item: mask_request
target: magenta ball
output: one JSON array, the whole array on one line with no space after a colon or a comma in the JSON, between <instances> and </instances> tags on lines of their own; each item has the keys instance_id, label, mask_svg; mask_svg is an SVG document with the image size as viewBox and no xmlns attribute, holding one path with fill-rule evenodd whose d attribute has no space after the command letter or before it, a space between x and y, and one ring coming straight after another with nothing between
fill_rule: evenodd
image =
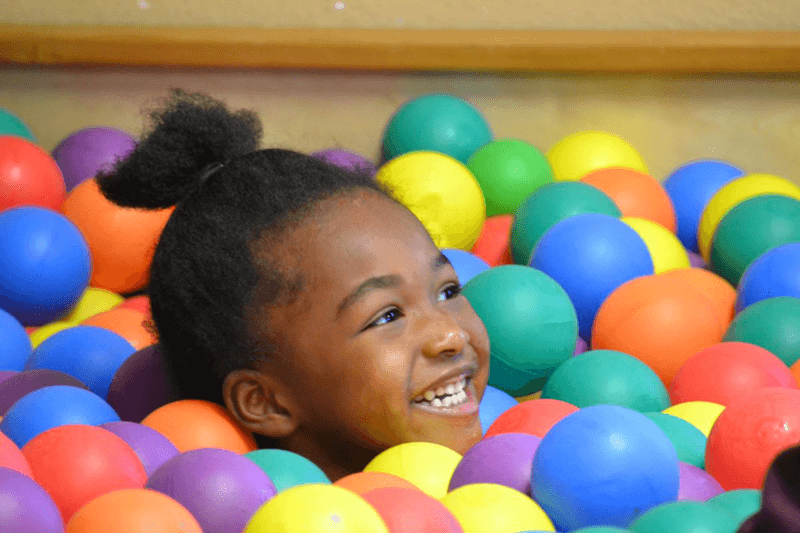
<instances>
[{"instance_id":1,"label":"magenta ball","mask_svg":"<svg viewBox=\"0 0 800 533\"><path fill-rule=\"evenodd\" d=\"M138 456L144 467L148 477L156 471L165 462L179 454L178 449L164 435L153 429L138 423L123 421L102 424L101 427L115 434L127 443Z\"/></svg>"},{"instance_id":2,"label":"magenta ball","mask_svg":"<svg viewBox=\"0 0 800 533\"><path fill-rule=\"evenodd\" d=\"M355 170L365 172L372 176L376 174L377 170L375 165L370 161L361 155L351 151L336 148L332 148L315 152L310 155L331 164L337 166L350 170Z\"/></svg>"},{"instance_id":3,"label":"magenta ball","mask_svg":"<svg viewBox=\"0 0 800 533\"><path fill-rule=\"evenodd\" d=\"M718 482L706 471L696 466L681 461L679 464L679 487L678 500L697 501L705 501L724 492L724 490Z\"/></svg>"},{"instance_id":4,"label":"magenta ball","mask_svg":"<svg viewBox=\"0 0 800 533\"><path fill-rule=\"evenodd\" d=\"M533 459L541 439L533 435L518 433L506 433L487 438L472 446L465 454L457 466L451 478L449 489L451 491L465 485L477 483L490 483L503 485L512 488L530 496L531 490L530 484Z\"/></svg>"},{"instance_id":5,"label":"magenta ball","mask_svg":"<svg viewBox=\"0 0 800 533\"><path fill-rule=\"evenodd\" d=\"M136 139L129 134L119 129L108 127L91 127L74 132L61 141L57 147L53 150L52 155L62 172L68 193L85 179L92 178L102 170L110 170L116 161L124 159L132 151L136 144Z\"/></svg>"},{"instance_id":6,"label":"magenta ball","mask_svg":"<svg viewBox=\"0 0 800 533\"><path fill-rule=\"evenodd\" d=\"M4 533L64 533L64 527L59 509L44 488L29 477L9 468L0 467L0 530Z\"/></svg>"},{"instance_id":7,"label":"magenta ball","mask_svg":"<svg viewBox=\"0 0 800 533\"><path fill-rule=\"evenodd\" d=\"M205 448L185 452L167 461L149 477L146 488L158 491L171 497L188 509L197 520L204 533L241 533L256 510L277 493L276 488L266 473L255 463L248 458L227 450L212 448Z\"/></svg>"},{"instance_id":8,"label":"magenta ball","mask_svg":"<svg viewBox=\"0 0 800 533\"><path fill-rule=\"evenodd\" d=\"M588 351L588 345L586 341L578 335L577 339L575 349L573 353L573 357L579 355Z\"/></svg>"}]
</instances>

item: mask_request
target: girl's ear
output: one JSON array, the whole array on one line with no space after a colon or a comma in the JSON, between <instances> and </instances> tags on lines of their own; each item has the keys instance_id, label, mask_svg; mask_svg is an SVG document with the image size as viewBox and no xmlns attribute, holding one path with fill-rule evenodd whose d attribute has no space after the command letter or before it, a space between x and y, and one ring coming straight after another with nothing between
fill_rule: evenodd
<instances>
[{"instance_id":1,"label":"girl's ear","mask_svg":"<svg viewBox=\"0 0 800 533\"><path fill-rule=\"evenodd\" d=\"M241 369L228 373L223 384L223 396L226 407L243 427L251 432L271 438L280 439L287 437L297 429L299 422L294 402L275 379L269 375L255 370Z\"/></svg>"}]
</instances>

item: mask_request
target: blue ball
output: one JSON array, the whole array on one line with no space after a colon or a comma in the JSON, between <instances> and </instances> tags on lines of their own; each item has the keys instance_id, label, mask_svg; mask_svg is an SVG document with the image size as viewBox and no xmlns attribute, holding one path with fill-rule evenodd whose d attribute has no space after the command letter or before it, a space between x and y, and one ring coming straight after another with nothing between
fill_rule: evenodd
<instances>
[{"instance_id":1,"label":"blue ball","mask_svg":"<svg viewBox=\"0 0 800 533\"><path fill-rule=\"evenodd\" d=\"M584 408L567 416L554 425L542 439L534 459L531 482L532 495L559 530L568 531L591 526L610 526L625 528L642 513L655 506L677 500L679 484L679 465L675 449L663 431L643 414L620 406L598 405Z\"/></svg>"},{"instance_id":2,"label":"blue ball","mask_svg":"<svg viewBox=\"0 0 800 533\"><path fill-rule=\"evenodd\" d=\"M137 351L124 337L105 329L86 325L79 325L55 333L40 344L25 364L25 370L42 369L56 370L74 377L87 385L90 390L102 398L106 399L110 385L117 371L127 358Z\"/></svg>"},{"instance_id":3,"label":"blue ball","mask_svg":"<svg viewBox=\"0 0 800 533\"><path fill-rule=\"evenodd\" d=\"M483 436L485 435L488 429L499 416L507 410L519 403L517 400L507 393L493 386L487 385L479 405L479 417L481 424Z\"/></svg>"},{"instance_id":4,"label":"blue ball","mask_svg":"<svg viewBox=\"0 0 800 533\"><path fill-rule=\"evenodd\" d=\"M626 282L637 277L654 274L654 268L649 250L639 235L629 226L616 217L595 213L586 213L572 216L553 225L540 239L531 256L530 266L543 272L559 283L569 296L577 312L580 338L590 339L593 322L600 306L613 291Z\"/></svg>"},{"instance_id":5,"label":"blue ball","mask_svg":"<svg viewBox=\"0 0 800 533\"><path fill-rule=\"evenodd\" d=\"M8 313L0 309L0 371L8 370L21 371L24 367L26 361L31 354L32 348L28 334L18 320Z\"/></svg>"},{"instance_id":6,"label":"blue ball","mask_svg":"<svg viewBox=\"0 0 800 533\"><path fill-rule=\"evenodd\" d=\"M764 253L752 262L745 271L739 283L736 310L738 312L755 303L765 299L777 297L800 297L800 243L789 243L774 248Z\"/></svg>"},{"instance_id":7,"label":"blue ball","mask_svg":"<svg viewBox=\"0 0 800 533\"><path fill-rule=\"evenodd\" d=\"M322 470L313 462L298 454L289 451L277 449L260 449L245 454L245 456L259 466L267 475L274 485L277 491L280 492L292 487L305 484L331 484L330 480Z\"/></svg>"},{"instance_id":8,"label":"blue ball","mask_svg":"<svg viewBox=\"0 0 800 533\"><path fill-rule=\"evenodd\" d=\"M54 211L40 207L24 206L9 209L0 213L0 281L0 309L4 309L25 326L38 326L53 321L74 306L88 285L91 272L91 262L88 244L79 230L69 219Z\"/></svg>"},{"instance_id":9,"label":"blue ball","mask_svg":"<svg viewBox=\"0 0 800 533\"><path fill-rule=\"evenodd\" d=\"M724 186L731 181L745 174L742 170L728 163L714 160L699 160L682 165L666 178L662 184L672 201L676 215L677 225L677 236L686 249L695 253L699 253L697 235L700 219L705 208L713 196Z\"/></svg>"},{"instance_id":10,"label":"blue ball","mask_svg":"<svg viewBox=\"0 0 800 533\"><path fill-rule=\"evenodd\" d=\"M485 261L479 257L469 252L458 249L443 249L442 252L448 259L455 270L459 280L462 286L475 276L489 269L490 265Z\"/></svg>"},{"instance_id":11,"label":"blue ball","mask_svg":"<svg viewBox=\"0 0 800 533\"><path fill-rule=\"evenodd\" d=\"M87 425L98 426L105 423L121 421L115 411L101 398L90 391L72 386L58 385L39 389L29 393L15 402L0 421L0 430L20 448L37 435L53 428L65 425Z\"/></svg>"}]
</instances>

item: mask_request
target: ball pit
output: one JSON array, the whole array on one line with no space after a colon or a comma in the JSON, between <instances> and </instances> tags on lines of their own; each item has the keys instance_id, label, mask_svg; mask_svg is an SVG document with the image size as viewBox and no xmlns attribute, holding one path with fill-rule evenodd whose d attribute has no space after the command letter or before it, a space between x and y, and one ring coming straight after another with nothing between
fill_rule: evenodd
<instances>
[{"instance_id":1,"label":"ball pit","mask_svg":"<svg viewBox=\"0 0 800 533\"><path fill-rule=\"evenodd\" d=\"M147 317L145 314L133 309L123 308L115 308L104 312L93 315L82 322L83 325L90 326L95 326L116 333L127 341L133 346L135 350L140 350L157 343L157 337L150 331L145 323Z\"/></svg>"},{"instance_id":2,"label":"ball pit","mask_svg":"<svg viewBox=\"0 0 800 533\"><path fill-rule=\"evenodd\" d=\"M94 287L88 287L81 296L73 308L64 316L60 317L60 321L76 324L83 322L93 316L110 310L122 304L125 300L123 297L111 291Z\"/></svg>"},{"instance_id":3,"label":"ball pit","mask_svg":"<svg viewBox=\"0 0 800 533\"><path fill-rule=\"evenodd\" d=\"M37 206L57 210L64 200L66 193L64 181L59 167L46 151L32 142L17 136L0 135L0 196L0 211L19 206Z\"/></svg>"},{"instance_id":4,"label":"ball pit","mask_svg":"<svg viewBox=\"0 0 800 533\"><path fill-rule=\"evenodd\" d=\"M445 249L441 251L449 260L457 274L460 284L463 286L479 273L489 270L490 266L484 260L469 252L456 249Z\"/></svg>"},{"instance_id":5,"label":"ball pit","mask_svg":"<svg viewBox=\"0 0 800 533\"><path fill-rule=\"evenodd\" d=\"M339 148L330 148L311 153L312 156L334 165L350 170L364 172L373 176L377 173L377 167L369 160L360 154L347 150Z\"/></svg>"},{"instance_id":6,"label":"ball pit","mask_svg":"<svg viewBox=\"0 0 800 533\"><path fill-rule=\"evenodd\" d=\"M541 440L539 437L523 433L504 433L484 439L472 447L463 457L456 467L450 480L448 493L463 486L476 483L491 483L509 487L529 496L531 492L530 477L534 456Z\"/></svg>"},{"instance_id":7,"label":"ball pit","mask_svg":"<svg viewBox=\"0 0 800 533\"><path fill-rule=\"evenodd\" d=\"M389 487L371 490L362 495L363 499L379 512L390 533L400 533L416 531L428 533L463 533L463 529L451 512L439 501L416 489L396 487Z\"/></svg>"},{"instance_id":8,"label":"ball pit","mask_svg":"<svg viewBox=\"0 0 800 533\"><path fill-rule=\"evenodd\" d=\"M63 331L76 325L75 323L63 321L54 321L37 328L32 328L33 330L29 336L32 347L34 350L42 343L56 333Z\"/></svg>"},{"instance_id":9,"label":"ball pit","mask_svg":"<svg viewBox=\"0 0 800 533\"><path fill-rule=\"evenodd\" d=\"M693 465L683 462L679 462L680 479L678 497L678 501L705 501L724 492L720 484L707 472L703 469Z\"/></svg>"},{"instance_id":10,"label":"ball pit","mask_svg":"<svg viewBox=\"0 0 800 533\"><path fill-rule=\"evenodd\" d=\"M579 408L564 401L553 399L532 399L520 403L508 409L497 417L486 433L485 438L506 433L512 433L516 432L530 434L541 438L559 421L565 417L579 410Z\"/></svg>"},{"instance_id":11,"label":"ball pit","mask_svg":"<svg viewBox=\"0 0 800 533\"><path fill-rule=\"evenodd\" d=\"M23 369L25 362L31 354L32 350L31 342L25 329L15 317L0 308L0 331L4 332L0 338L0 370L13 370L18 371Z\"/></svg>"},{"instance_id":12,"label":"ball pit","mask_svg":"<svg viewBox=\"0 0 800 533\"><path fill-rule=\"evenodd\" d=\"M142 463L148 478L164 463L179 454L176 447L165 437L156 431L143 425L131 422L120 421L101 424L99 427L113 433L130 446Z\"/></svg>"},{"instance_id":13,"label":"ball pit","mask_svg":"<svg viewBox=\"0 0 800 533\"><path fill-rule=\"evenodd\" d=\"M514 222L514 216L510 215L495 215L486 219L483 225L479 236L471 250L473 254L482 259L491 267L514 263L511 257L510 244L511 229Z\"/></svg>"},{"instance_id":14,"label":"ball pit","mask_svg":"<svg viewBox=\"0 0 800 533\"><path fill-rule=\"evenodd\" d=\"M661 412L663 413L677 417L691 424L702 432L704 436L708 437L714 424L721 413L725 410L725 406L713 402L701 401L691 401L673 405Z\"/></svg>"},{"instance_id":15,"label":"ball pit","mask_svg":"<svg viewBox=\"0 0 800 533\"><path fill-rule=\"evenodd\" d=\"M487 385L479 405L479 415L484 436L489 428L496 419L503 413L514 406L518 405L518 401L510 395L497 388Z\"/></svg>"},{"instance_id":16,"label":"ball pit","mask_svg":"<svg viewBox=\"0 0 800 533\"><path fill-rule=\"evenodd\" d=\"M70 191L84 180L95 177L99 172L112 170L114 164L118 161L124 160L134 148L137 142L135 138L126 132L116 128L106 127L89 127L72 133L62 140L52 151L52 155L62 172L67 191Z\"/></svg>"},{"instance_id":17,"label":"ball pit","mask_svg":"<svg viewBox=\"0 0 800 533\"><path fill-rule=\"evenodd\" d=\"M628 168L646 173L648 172L645 162L633 146L621 137L610 132L598 131L584 131L570 134L559 141L546 153L553 169L555 180L560 181L576 181L593 171L606 168L615 167Z\"/></svg>"},{"instance_id":18,"label":"ball pit","mask_svg":"<svg viewBox=\"0 0 800 533\"><path fill-rule=\"evenodd\" d=\"M42 486L34 481L30 476L11 469L2 467L0 462L0 494L2 494L2 512L0 512L0 531L7 533L64 533L64 527L59 510L52 498Z\"/></svg>"},{"instance_id":19,"label":"ball pit","mask_svg":"<svg viewBox=\"0 0 800 533\"><path fill-rule=\"evenodd\" d=\"M732 515L725 510L716 506L711 506L702 502L680 501L659 506L645 513L629 526L629 531L636 533L666 533L670 531L706 531L716 533L734 533L737 529L735 520Z\"/></svg>"},{"instance_id":20,"label":"ball pit","mask_svg":"<svg viewBox=\"0 0 800 533\"><path fill-rule=\"evenodd\" d=\"M735 490L727 491L708 500L708 504L715 505L723 508L733 515L740 524L749 517L758 511L761 505L761 491L754 489L737 489Z\"/></svg>"},{"instance_id":21,"label":"ball pit","mask_svg":"<svg viewBox=\"0 0 800 533\"><path fill-rule=\"evenodd\" d=\"M381 472L394 475L409 481L416 487L436 499L442 499L448 492L448 485L457 466L462 459L460 454L439 444L420 442L410 442L394 446L380 453L364 468L364 472Z\"/></svg>"},{"instance_id":22,"label":"ball pit","mask_svg":"<svg viewBox=\"0 0 800 533\"><path fill-rule=\"evenodd\" d=\"M0 468L12 470L24 475L32 478L33 476L30 466L21 451L14 442L2 433L0 433Z\"/></svg>"},{"instance_id":23,"label":"ball pit","mask_svg":"<svg viewBox=\"0 0 800 533\"><path fill-rule=\"evenodd\" d=\"M676 451L679 461L704 469L707 437L695 426L679 417L659 412L643 413L667 435Z\"/></svg>"},{"instance_id":24,"label":"ball pit","mask_svg":"<svg viewBox=\"0 0 800 533\"><path fill-rule=\"evenodd\" d=\"M670 271L662 274L662 279L672 280L679 284L679 288L676 288L676 292L689 289L699 292L706 296L715 310L715 314L726 327L730 324L735 315L735 303L737 296L735 288L723 278L703 268L691 268Z\"/></svg>"},{"instance_id":25,"label":"ball pit","mask_svg":"<svg viewBox=\"0 0 800 533\"><path fill-rule=\"evenodd\" d=\"M687 269L691 267L689 256L676 236L660 224L643 218L627 217L622 217L621 221L632 228L646 244L654 267L654 273L659 274L679 269Z\"/></svg>"},{"instance_id":26,"label":"ball pit","mask_svg":"<svg viewBox=\"0 0 800 533\"><path fill-rule=\"evenodd\" d=\"M87 389L86 385L77 379L65 373L53 370L43 369L39 370L30 370L19 372L5 378L0 385L0 417L4 416L14 403L29 393L46 387L59 385L76 387L82 389Z\"/></svg>"},{"instance_id":27,"label":"ball pit","mask_svg":"<svg viewBox=\"0 0 800 533\"><path fill-rule=\"evenodd\" d=\"M21 118L9 110L4 108L0 108L0 136L17 136L35 143L37 143L35 136L28 126L23 122Z\"/></svg>"},{"instance_id":28,"label":"ball pit","mask_svg":"<svg viewBox=\"0 0 800 533\"><path fill-rule=\"evenodd\" d=\"M738 296L735 309L740 312L751 305L765 299L780 297L789 297L800 298L800 241L781 245L766 252L751 263L745 271L738 286Z\"/></svg>"},{"instance_id":29,"label":"ball pit","mask_svg":"<svg viewBox=\"0 0 800 533\"><path fill-rule=\"evenodd\" d=\"M738 314L730 324L723 339L727 342L744 342L757 345L769 351L780 358L786 365L791 366L800 359L800 298L786 297L776 297L762 300L749 306Z\"/></svg>"},{"instance_id":30,"label":"ball pit","mask_svg":"<svg viewBox=\"0 0 800 533\"><path fill-rule=\"evenodd\" d=\"M484 533L488 531L499 533L515 533L522 530L555 531L552 522L537 503L517 490L501 485L486 483L473 483L459 488L449 493L441 500L463 527L464 533Z\"/></svg>"},{"instance_id":31,"label":"ball pit","mask_svg":"<svg viewBox=\"0 0 800 533\"><path fill-rule=\"evenodd\" d=\"M258 449L244 455L265 472L273 484L277 492L279 492L298 485L315 483L320 484L330 484L330 480L318 466L301 455L284 450L274 449Z\"/></svg>"},{"instance_id":32,"label":"ball pit","mask_svg":"<svg viewBox=\"0 0 800 533\"><path fill-rule=\"evenodd\" d=\"M371 490L388 487L395 487L419 490L413 483L396 475L377 471L363 471L348 475L334 482L333 484L346 489L356 494L361 495Z\"/></svg>"}]
</instances>

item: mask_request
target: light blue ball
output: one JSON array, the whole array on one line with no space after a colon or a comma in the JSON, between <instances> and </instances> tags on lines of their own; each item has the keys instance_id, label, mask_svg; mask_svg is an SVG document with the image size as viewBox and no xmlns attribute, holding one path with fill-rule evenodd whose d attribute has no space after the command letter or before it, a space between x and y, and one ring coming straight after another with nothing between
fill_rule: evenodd
<instances>
[{"instance_id":1,"label":"light blue ball","mask_svg":"<svg viewBox=\"0 0 800 533\"><path fill-rule=\"evenodd\" d=\"M800 298L800 243L789 243L774 248L764 253L752 262L745 271L739 283L736 305L737 313L751 305L765 299L777 297L793 297Z\"/></svg>"},{"instance_id":2,"label":"light blue ball","mask_svg":"<svg viewBox=\"0 0 800 533\"><path fill-rule=\"evenodd\" d=\"M32 348L28 334L22 324L10 314L0 308L0 371L7 370L21 371L24 367L26 361L31 354Z\"/></svg>"},{"instance_id":3,"label":"light blue ball","mask_svg":"<svg viewBox=\"0 0 800 533\"><path fill-rule=\"evenodd\" d=\"M300 455L289 451L277 449L258 449L244 455L258 465L268 476L273 483L278 492L299 485L316 483L327 484L332 483L323 471L311 461Z\"/></svg>"},{"instance_id":4,"label":"light blue ball","mask_svg":"<svg viewBox=\"0 0 800 533\"><path fill-rule=\"evenodd\" d=\"M475 276L489 269L490 265L485 261L479 257L469 252L458 249L443 249L442 252L448 259L455 270L459 280L462 286Z\"/></svg>"},{"instance_id":5,"label":"light blue ball","mask_svg":"<svg viewBox=\"0 0 800 533\"><path fill-rule=\"evenodd\" d=\"M483 436L485 435L488 429L497 418L503 413L512 407L516 406L519 402L509 394L488 384L485 389L483 397L479 405L479 417L481 424Z\"/></svg>"}]
</instances>

